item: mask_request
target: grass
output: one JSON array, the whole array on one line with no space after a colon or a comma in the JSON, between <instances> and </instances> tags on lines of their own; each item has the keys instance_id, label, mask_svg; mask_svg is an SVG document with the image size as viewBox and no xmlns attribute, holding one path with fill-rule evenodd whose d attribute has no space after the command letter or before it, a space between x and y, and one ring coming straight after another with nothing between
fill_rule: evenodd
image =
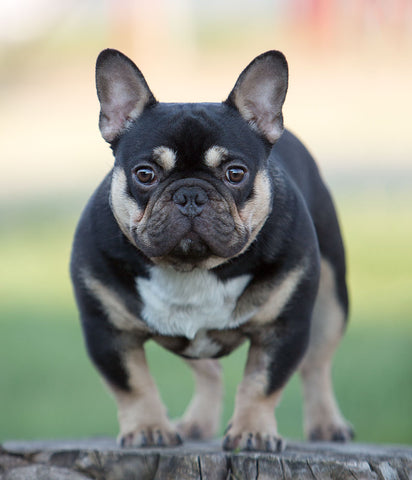
<instances>
[{"instance_id":1,"label":"grass","mask_svg":"<svg viewBox=\"0 0 412 480\"><path fill-rule=\"evenodd\" d=\"M68 262L71 239L80 207L77 199L71 206L49 202L3 209L0 242L1 288L0 323L0 441L13 438L20 439L117 435L117 425L115 404L86 356L68 275ZM412 192L404 189L397 191L341 192L338 199L348 254L352 310L350 326L335 359L334 377L338 399L347 418L354 424L359 441L367 442L412 444L412 332L411 315L412 257L409 252L412 241ZM180 415L189 400L193 386L190 372L181 360L149 342L147 349L150 366L171 417ZM289 438L302 438L300 384L295 376L287 387L277 413L280 433ZM247 348L243 347L224 360L226 394L222 428L231 415L235 390L242 374Z\"/></svg>"}]
</instances>

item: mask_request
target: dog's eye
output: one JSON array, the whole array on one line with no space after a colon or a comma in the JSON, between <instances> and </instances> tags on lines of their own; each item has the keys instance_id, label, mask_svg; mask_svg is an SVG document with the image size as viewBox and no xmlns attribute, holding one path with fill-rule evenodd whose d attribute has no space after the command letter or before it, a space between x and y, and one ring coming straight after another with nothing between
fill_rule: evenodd
<instances>
[{"instance_id":1,"label":"dog's eye","mask_svg":"<svg viewBox=\"0 0 412 480\"><path fill-rule=\"evenodd\" d=\"M238 184L243 181L245 177L246 171L243 167L231 167L226 170L226 174L225 175L227 180L232 184Z\"/></svg>"},{"instance_id":2,"label":"dog's eye","mask_svg":"<svg viewBox=\"0 0 412 480\"><path fill-rule=\"evenodd\" d=\"M144 185L151 185L155 183L157 179L157 177L155 171L150 167L141 167L134 170L134 176L138 183L140 183Z\"/></svg>"}]
</instances>

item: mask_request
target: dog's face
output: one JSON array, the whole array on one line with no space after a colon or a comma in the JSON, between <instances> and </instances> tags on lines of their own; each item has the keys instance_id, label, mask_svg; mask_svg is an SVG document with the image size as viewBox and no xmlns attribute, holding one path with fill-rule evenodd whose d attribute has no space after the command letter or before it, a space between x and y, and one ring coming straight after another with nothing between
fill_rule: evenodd
<instances>
[{"instance_id":1,"label":"dog's face","mask_svg":"<svg viewBox=\"0 0 412 480\"><path fill-rule=\"evenodd\" d=\"M111 195L111 207L121 230L133 244L155 263L169 264L178 269L187 270L197 266L212 268L242 253L257 236L271 210L272 198L272 186L267 173L266 159L271 146L281 135L283 126L281 109L287 89L287 67L283 56L277 52L269 52L258 58L242 73L227 101L221 104L164 104L156 101L137 67L125 56L114 50L105 50L98 58L96 69L97 90L101 105L100 126L103 137L112 144L116 159L112 178Z\"/></svg>"}]
</instances>

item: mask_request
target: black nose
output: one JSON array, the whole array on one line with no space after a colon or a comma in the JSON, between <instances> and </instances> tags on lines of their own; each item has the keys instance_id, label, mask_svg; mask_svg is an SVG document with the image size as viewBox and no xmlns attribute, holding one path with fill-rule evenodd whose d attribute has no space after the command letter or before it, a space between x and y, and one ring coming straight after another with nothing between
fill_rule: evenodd
<instances>
[{"instance_id":1,"label":"black nose","mask_svg":"<svg viewBox=\"0 0 412 480\"><path fill-rule=\"evenodd\" d=\"M173 200L181 212L185 215L190 217L194 217L200 214L203 210L205 204L207 203L208 199L206 192L201 188L197 186L183 186L176 191L173 196Z\"/></svg>"}]
</instances>

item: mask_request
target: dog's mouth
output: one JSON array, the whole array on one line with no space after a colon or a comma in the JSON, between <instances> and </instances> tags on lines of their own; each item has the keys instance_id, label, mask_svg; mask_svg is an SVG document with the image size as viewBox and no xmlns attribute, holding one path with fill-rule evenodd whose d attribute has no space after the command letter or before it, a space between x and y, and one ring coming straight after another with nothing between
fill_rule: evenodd
<instances>
[{"instance_id":1,"label":"dog's mouth","mask_svg":"<svg viewBox=\"0 0 412 480\"><path fill-rule=\"evenodd\" d=\"M194 231L191 231L183 237L171 251L168 255L180 259L185 260L189 258L195 260L203 260L210 256L212 253L209 247L201 237Z\"/></svg>"},{"instance_id":2,"label":"dog's mouth","mask_svg":"<svg viewBox=\"0 0 412 480\"><path fill-rule=\"evenodd\" d=\"M219 258L223 261L237 255L242 250L248 239L248 234L239 235L234 225L218 228L213 223L204 219L197 222L188 222L182 218L178 222L166 222L164 228L151 230L148 236L148 242L143 244L140 237L136 236L136 243L143 252L156 263L164 263L180 269L199 266L212 257L216 259Z\"/></svg>"},{"instance_id":3,"label":"dog's mouth","mask_svg":"<svg viewBox=\"0 0 412 480\"><path fill-rule=\"evenodd\" d=\"M249 233L238 216L236 206L232 198L226 198L206 182L198 179L193 180L172 184L149 203L143 220L134 226L133 235L136 246L146 255L155 262L159 261L174 264L198 265L212 257L216 258L227 259L231 258L239 253L248 241Z\"/></svg>"},{"instance_id":4,"label":"dog's mouth","mask_svg":"<svg viewBox=\"0 0 412 480\"><path fill-rule=\"evenodd\" d=\"M160 256L156 255L151 258L154 263L161 265L172 266L175 270L185 272L191 271L196 268L212 268L224 262L239 252L237 247L236 252L232 249L227 250L227 246L223 245L215 246L210 244L197 233L191 230L181 238L173 248L169 251L164 253Z\"/></svg>"}]
</instances>

